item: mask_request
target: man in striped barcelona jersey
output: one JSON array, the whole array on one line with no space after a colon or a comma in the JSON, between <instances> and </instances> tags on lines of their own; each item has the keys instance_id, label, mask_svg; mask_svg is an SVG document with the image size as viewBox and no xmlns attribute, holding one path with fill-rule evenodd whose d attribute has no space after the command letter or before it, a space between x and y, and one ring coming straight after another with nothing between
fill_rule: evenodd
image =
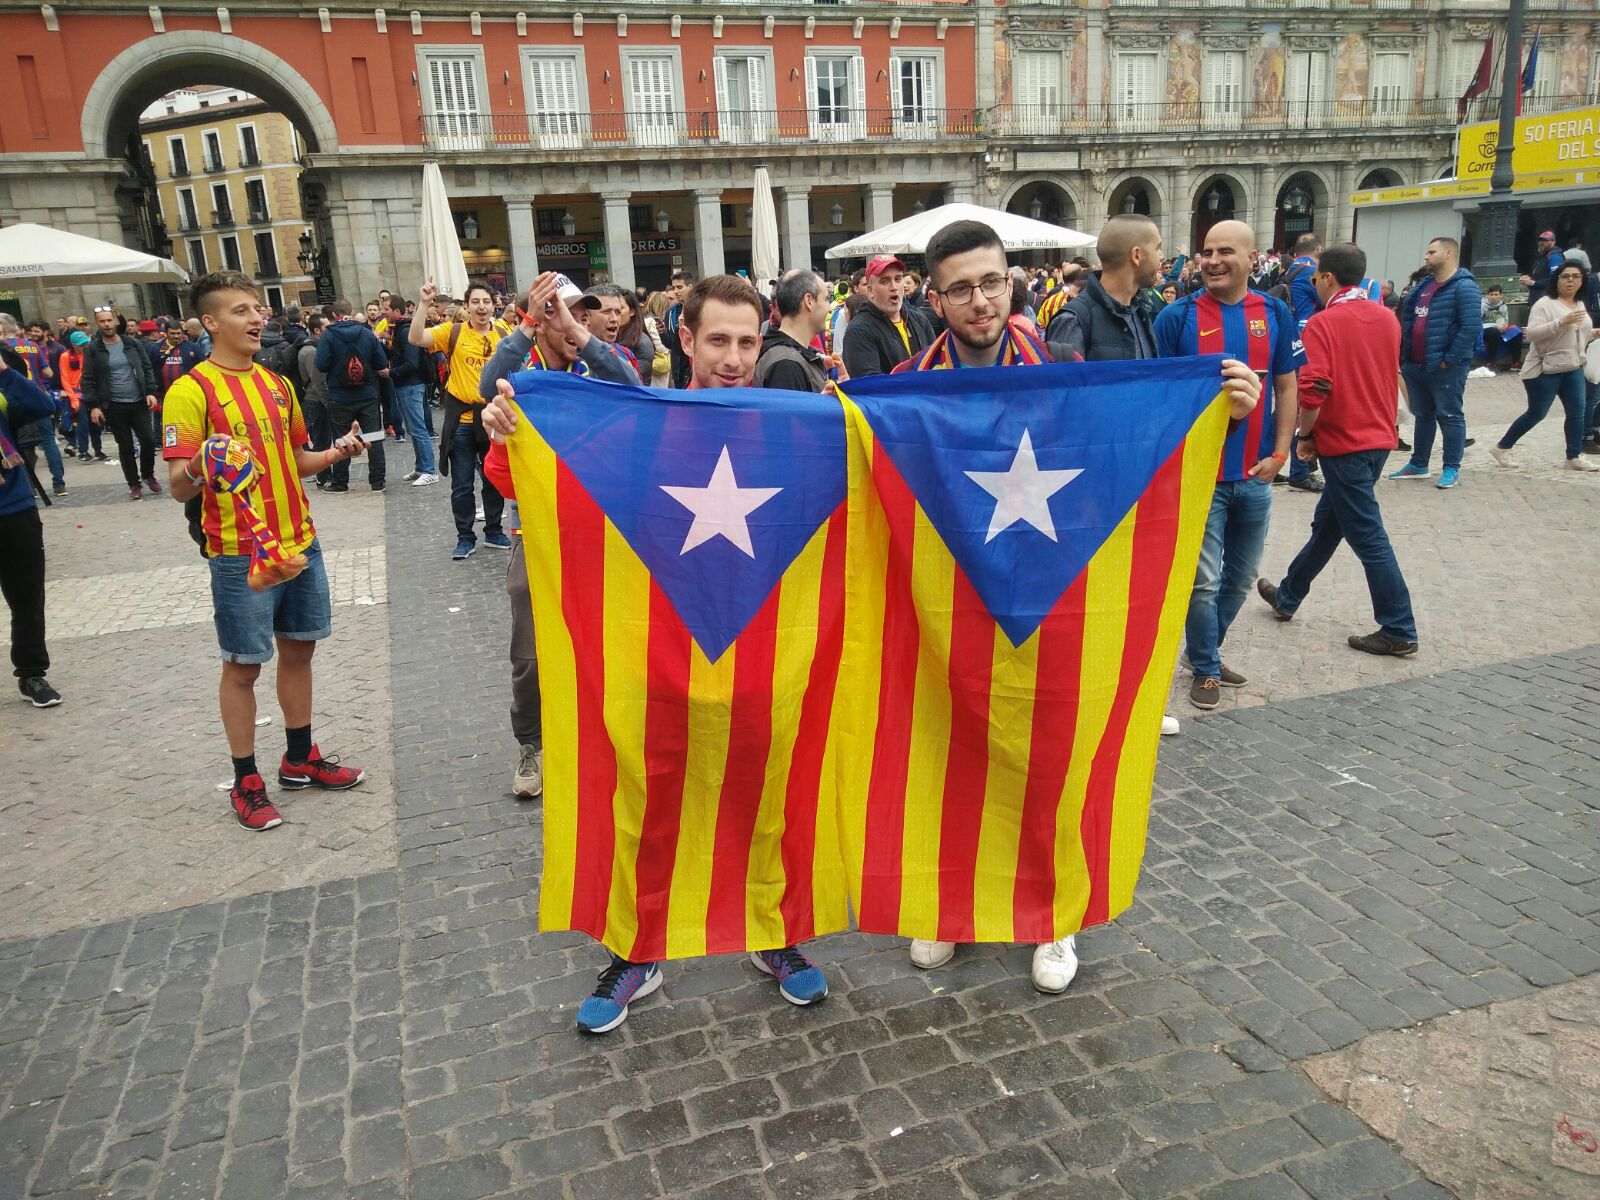
<instances>
[{"instance_id":1,"label":"man in striped barcelona jersey","mask_svg":"<svg viewBox=\"0 0 1600 1200\"><path fill-rule=\"evenodd\" d=\"M1256 255L1255 235L1244 221L1217 222L1208 232L1199 260L1204 289L1181 298L1159 312L1153 327L1159 357L1222 353L1246 363L1262 381L1261 404L1227 436L1186 623L1186 654L1193 673L1190 701L1202 711L1218 707L1221 686L1242 687L1248 679L1221 662L1221 645L1258 572L1271 511L1271 482L1286 463L1297 420L1296 372L1305 360L1294 317L1283 301L1248 288L1249 275Z\"/></svg>"},{"instance_id":2,"label":"man in striped barcelona jersey","mask_svg":"<svg viewBox=\"0 0 1600 1200\"><path fill-rule=\"evenodd\" d=\"M323 756L311 737L312 686L311 659L317 641L331 634L331 610L327 576L301 479L361 453L364 447L356 424L328 450L310 451L300 402L287 380L252 360L259 347L265 313L254 281L237 272L203 275L193 286L190 303L212 340L212 356L172 383L165 400L163 444L173 498L181 502L202 495L202 523L222 665L219 705L236 777L229 796L239 825L260 832L282 824L255 763L255 683L263 663L280 653L277 688L289 745L278 772L279 786L292 790L313 787L342 790L363 782L364 772ZM294 577L258 592L247 581L257 542L243 498L206 487L202 451L207 438L223 434L248 444L257 472L251 504L287 556L304 555L306 567Z\"/></svg>"}]
</instances>

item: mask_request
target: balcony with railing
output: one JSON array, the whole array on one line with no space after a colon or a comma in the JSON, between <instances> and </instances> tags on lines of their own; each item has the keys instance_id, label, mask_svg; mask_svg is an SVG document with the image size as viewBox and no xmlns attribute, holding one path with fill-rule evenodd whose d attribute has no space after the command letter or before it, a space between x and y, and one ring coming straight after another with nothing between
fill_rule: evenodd
<instances>
[{"instance_id":1,"label":"balcony with railing","mask_svg":"<svg viewBox=\"0 0 1600 1200\"><path fill-rule=\"evenodd\" d=\"M248 222L252 225L261 225L270 224L271 220L269 212L265 209L252 208L248 214Z\"/></svg>"},{"instance_id":2,"label":"balcony with railing","mask_svg":"<svg viewBox=\"0 0 1600 1200\"><path fill-rule=\"evenodd\" d=\"M920 142L977 137L983 127L982 109L880 108L662 111L639 113L547 113L435 114L421 117L423 137L430 148L439 151L642 149L906 142Z\"/></svg>"},{"instance_id":3,"label":"balcony with railing","mask_svg":"<svg viewBox=\"0 0 1600 1200\"><path fill-rule=\"evenodd\" d=\"M178 215L177 224L178 230L183 233L194 233L200 230L201 224L196 214L187 213Z\"/></svg>"},{"instance_id":4,"label":"balcony with railing","mask_svg":"<svg viewBox=\"0 0 1600 1200\"><path fill-rule=\"evenodd\" d=\"M212 224L213 228L219 229L230 228L236 224L231 208L216 208L214 212Z\"/></svg>"},{"instance_id":5,"label":"balcony with railing","mask_svg":"<svg viewBox=\"0 0 1600 1200\"><path fill-rule=\"evenodd\" d=\"M248 168L256 167L261 165L261 161L258 150L254 147L246 147L241 154L241 159L240 163L241 167Z\"/></svg>"},{"instance_id":6,"label":"balcony with railing","mask_svg":"<svg viewBox=\"0 0 1600 1200\"><path fill-rule=\"evenodd\" d=\"M204 158L204 170L208 173L214 174L223 172L227 169L220 155L212 155L208 153Z\"/></svg>"},{"instance_id":7,"label":"balcony with railing","mask_svg":"<svg viewBox=\"0 0 1600 1200\"><path fill-rule=\"evenodd\" d=\"M1244 101L1228 102L1148 102L1028 104L1001 105L991 112L989 131L993 137L1070 137L1087 138L1115 134L1187 134L1313 130L1432 129L1455 126L1456 99L1433 97L1418 99L1376 99L1359 101L1277 102Z\"/></svg>"}]
</instances>

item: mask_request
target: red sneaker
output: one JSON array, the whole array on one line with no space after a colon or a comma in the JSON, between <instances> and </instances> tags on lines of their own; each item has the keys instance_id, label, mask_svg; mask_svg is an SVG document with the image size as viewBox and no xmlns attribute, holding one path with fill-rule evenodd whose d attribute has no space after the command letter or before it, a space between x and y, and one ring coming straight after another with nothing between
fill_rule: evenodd
<instances>
[{"instance_id":1,"label":"red sneaker","mask_svg":"<svg viewBox=\"0 0 1600 1200\"><path fill-rule=\"evenodd\" d=\"M340 765L337 756L328 759L321 756L319 748L314 743L306 763L291 763L286 754L280 765L279 782L282 788L293 790L315 787L327 790L346 790L359 784L365 780L365 770Z\"/></svg>"},{"instance_id":2,"label":"red sneaker","mask_svg":"<svg viewBox=\"0 0 1600 1200\"><path fill-rule=\"evenodd\" d=\"M266 831L282 824L282 817L268 799L263 779L257 773L247 776L230 790L230 798L238 823L250 831Z\"/></svg>"}]
</instances>

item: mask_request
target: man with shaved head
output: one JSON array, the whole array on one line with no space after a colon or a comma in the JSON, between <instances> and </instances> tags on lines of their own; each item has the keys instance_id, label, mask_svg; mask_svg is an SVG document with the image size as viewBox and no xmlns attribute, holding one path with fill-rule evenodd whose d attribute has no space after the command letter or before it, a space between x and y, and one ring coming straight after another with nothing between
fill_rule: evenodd
<instances>
[{"instance_id":1,"label":"man with shaved head","mask_svg":"<svg viewBox=\"0 0 1600 1200\"><path fill-rule=\"evenodd\" d=\"M1296 369L1305 362L1295 318L1283 301L1250 289L1248 283L1257 249L1251 227L1237 220L1218 222L1208 232L1198 260L1204 290L1178 299L1155 318L1154 331L1159 355L1176 356L1219 353L1245 362L1262 380L1262 400L1246 420L1236 423L1225 442L1186 623L1187 656L1194 675L1189 698L1198 709L1217 708L1221 686L1241 687L1247 678L1221 663L1220 647L1256 575L1270 518L1272 481L1287 460L1297 419Z\"/></svg>"}]
</instances>

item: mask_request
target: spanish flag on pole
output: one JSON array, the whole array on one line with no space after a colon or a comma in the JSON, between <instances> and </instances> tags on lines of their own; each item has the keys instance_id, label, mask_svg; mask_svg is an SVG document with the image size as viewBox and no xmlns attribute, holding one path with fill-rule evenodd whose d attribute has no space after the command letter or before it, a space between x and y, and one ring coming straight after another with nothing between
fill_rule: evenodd
<instances>
[{"instance_id":1,"label":"spanish flag on pole","mask_svg":"<svg viewBox=\"0 0 1600 1200\"><path fill-rule=\"evenodd\" d=\"M1227 426L1227 403L1219 394L1219 357L936 371L852 381L842 386L850 428L849 551L842 688L835 702L842 836L860 930L936 940L1045 942L1110 919L1130 905L1143 854L1160 727Z\"/></svg>"},{"instance_id":2,"label":"spanish flag on pole","mask_svg":"<svg viewBox=\"0 0 1600 1200\"><path fill-rule=\"evenodd\" d=\"M546 771L540 926L585 931L625 958L640 961L779 947L848 927L848 911L830 754L844 618L847 427L834 397L759 390L661 391L599 383L549 371L512 377L524 416L508 447L522 519L538 649Z\"/></svg>"}]
</instances>

